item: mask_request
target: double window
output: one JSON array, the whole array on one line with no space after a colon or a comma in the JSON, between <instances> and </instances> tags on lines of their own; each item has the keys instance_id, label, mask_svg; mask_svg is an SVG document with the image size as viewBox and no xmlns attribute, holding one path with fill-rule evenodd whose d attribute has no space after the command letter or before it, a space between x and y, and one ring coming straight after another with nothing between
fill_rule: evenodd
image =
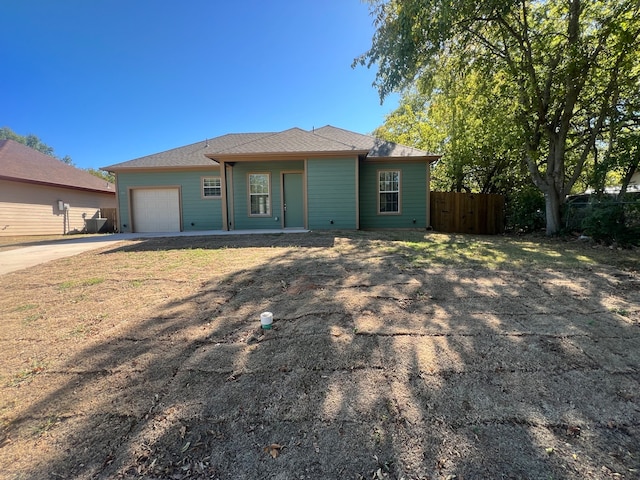
<instances>
[{"instance_id":1,"label":"double window","mask_svg":"<svg viewBox=\"0 0 640 480\"><path fill-rule=\"evenodd\" d=\"M249 175L249 192L250 216L271 216L270 180L270 174L266 173L253 173Z\"/></svg>"},{"instance_id":2,"label":"double window","mask_svg":"<svg viewBox=\"0 0 640 480\"><path fill-rule=\"evenodd\" d=\"M221 181L220 177L202 177L202 198L216 198L221 196Z\"/></svg>"},{"instance_id":3,"label":"double window","mask_svg":"<svg viewBox=\"0 0 640 480\"><path fill-rule=\"evenodd\" d=\"M378 213L383 214L400 214L400 171L394 170L384 170L378 172Z\"/></svg>"}]
</instances>

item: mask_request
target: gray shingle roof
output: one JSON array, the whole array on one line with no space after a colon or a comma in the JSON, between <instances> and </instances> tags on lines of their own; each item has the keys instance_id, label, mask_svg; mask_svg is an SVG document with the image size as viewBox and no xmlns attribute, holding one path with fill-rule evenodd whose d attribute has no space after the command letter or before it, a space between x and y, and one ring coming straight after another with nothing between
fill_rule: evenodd
<instances>
[{"instance_id":1,"label":"gray shingle roof","mask_svg":"<svg viewBox=\"0 0 640 480\"><path fill-rule=\"evenodd\" d=\"M439 156L428 152L411 147L382 140L369 135L365 135L328 125L314 130L314 134L330 138L368 150L367 158L374 158L417 157L428 157L439 158Z\"/></svg>"},{"instance_id":2,"label":"gray shingle roof","mask_svg":"<svg viewBox=\"0 0 640 480\"><path fill-rule=\"evenodd\" d=\"M356 146L363 149L370 150L374 144L375 138L370 136L327 125L327 126L312 130L314 134L339 141L348 144Z\"/></svg>"},{"instance_id":3,"label":"gray shingle roof","mask_svg":"<svg viewBox=\"0 0 640 480\"><path fill-rule=\"evenodd\" d=\"M235 157L288 155L295 154L332 154L349 153L365 155L369 158L404 158L408 157L432 159L436 159L440 157L418 149L385 141L369 136L327 125L321 128L310 131L294 128L279 132L230 134L155 154L105 167L105 170L115 171L139 168L164 168L209 167L217 165L216 158L227 160Z\"/></svg>"},{"instance_id":4,"label":"gray shingle roof","mask_svg":"<svg viewBox=\"0 0 640 480\"><path fill-rule=\"evenodd\" d=\"M265 136L250 142L219 150L212 155L215 156L263 154L320 153L354 152L361 151L366 152L369 148L359 148L352 144L342 142L338 140L325 137L297 128L291 129Z\"/></svg>"},{"instance_id":5,"label":"gray shingle roof","mask_svg":"<svg viewBox=\"0 0 640 480\"><path fill-rule=\"evenodd\" d=\"M115 194L115 186L108 182L87 172L66 164L59 160L13 140L0 140L0 178L17 181L46 185Z\"/></svg>"},{"instance_id":6,"label":"gray shingle roof","mask_svg":"<svg viewBox=\"0 0 640 480\"><path fill-rule=\"evenodd\" d=\"M209 167L218 165L216 162L207 156L221 150L229 149L264 137L274 135L268 131L267 133L251 133L229 134L177 148L112 165L108 167L103 167L104 170L115 170L139 168L170 168L193 167Z\"/></svg>"}]
</instances>

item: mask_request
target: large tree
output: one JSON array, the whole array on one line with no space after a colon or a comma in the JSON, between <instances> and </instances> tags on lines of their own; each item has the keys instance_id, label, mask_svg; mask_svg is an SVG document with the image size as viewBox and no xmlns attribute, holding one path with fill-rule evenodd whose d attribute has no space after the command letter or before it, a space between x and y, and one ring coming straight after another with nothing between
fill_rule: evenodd
<instances>
[{"instance_id":1,"label":"large tree","mask_svg":"<svg viewBox=\"0 0 640 480\"><path fill-rule=\"evenodd\" d=\"M526 172L522 172L520 151L521 137L520 132L513 120L515 112L512 102L506 100L499 92L505 87L503 80L496 74L479 75L476 71L461 76L455 69L442 65L433 83L434 89L426 95L413 90L403 93L399 107L387 116L383 125L375 130L375 135L390 141L411 145L443 155L443 159L433 173L432 182L434 189L449 191L461 191L508 194L527 181Z\"/></svg>"},{"instance_id":2,"label":"large tree","mask_svg":"<svg viewBox=\"0 0 640 480\"><path fill-rule=\"evenodd\" d=\"M623 88L637 83L640 24L640 2L635 0L501 0L370 0L377 28L371 49L356 61L363 65L378 65L376 83L382 99L391 92L414 85L416 80L424 91L433 88L433 79L442 64L450 64L452 58L461 73L499 70L510 85L504 91L517 106L515 120L522 133L522 158L534 183L545 194L547 234L555 234L561 227L561 208L566 196L582 173L587 160L593 157L597 142L612 118L615 106L624 103L619 96L625 92L638 96L637 88Z\"/></svg>"}]
</instances>

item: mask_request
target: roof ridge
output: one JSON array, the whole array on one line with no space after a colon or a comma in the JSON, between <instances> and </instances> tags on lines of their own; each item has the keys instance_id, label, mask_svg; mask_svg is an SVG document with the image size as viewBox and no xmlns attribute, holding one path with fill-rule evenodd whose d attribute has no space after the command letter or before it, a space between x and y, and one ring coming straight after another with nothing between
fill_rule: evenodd
<instances>
[{"instance_id":1,"label":"roof ridge","mask_svg":"<svg viewBox=\"0 0 640 480\"><path fill-rule=\"evenodd\" d=\"M356 148L356 145L346 143L340 140L316 133L315 128L311 133L322 138L353 148ZM355 134L357 134L357 132L352 132L338 127L334 127L330 125L326 125L325 127L329 127L338 129L348 133Z\"/></svg>"},{"instance_id":2,"label":"roof ridge","mask_svg":"<svg viewBox=\"0 0 640 480\"><path fill-rule=\"evenodd\" d=\"M316 130L320 130L323 128L329 127L350 134L354 134L360 136L362 136L374 139L378 139L379 138L369 134L364 134L350 130L344 129L346 128L339 127L329 124L328 124Z\"/></svg>"},{"instance_id":3,"label":"roof ridge","mask_svg":"<svg viewBox=\"0 0 640 480\"><path fill-rule=\"evenodd\" d=\"M377 141L382 142L396 146L404 148L413 150L417 152L421 152L430 156L435 154L433 154L423 149L408 145L405 144L383 139L378 137L371 137L373 138Z\"/></svg>"},{"instance_id":4,"label":"roof ridge","mask_svg":"<svg viewBox=\"0 0 640 480\"><path fill-rule=\"evenodd\" d=\"M414 146L406 145L406 144L384 139L373 135L358 133L360 132L355 132L339 127L328 124L323 127L320 127L320 129L328 127L345 132L349 134L361 136L362 137L366 137L373 140L375 143L380 142L390 144L396 146L401 147L430 155L434 155L432 153L422 149Z\"/></svg>"},{"instance_id":5,"label":"roof ridge","mask_svg":"<svg viewBox=\"0 0 640 480\"><path fill-rule=\"evenodd\" d=\"M278 132L264 132L264 136L261 132L256 132L253 134L261 135L260 137L249 140L245 142L239 143L232 146L227 147L221 150L217 150L209 153L213 155L226 152L225 151L234 149L238 147L243 146L271 137L284 133L284 132L296 129L301 130L297 126L292 128ZM237 133L235 134L225 134L228 135L244 135L241 133ZM220 138L219 136L215 138Z\"/></svg>"},{"instance_id":6,"label":"roof ridge","mask_svg":"<svg viewBox=\"0 0 640 480\"><path fill-rule=\"evenodd\" d=\"M316 136L332 142L335 143L349 147L351 149L357 149L357 146L353 144L346 143L340 140L323 135L317 133L316 128L311 131L300 129L301 130L306 133L310 133ZM345 132L350 133L357 133L355 132L351 132L347 130L344 130ZM336 127L331 127L334 128L338 128ZM321 127L319 128L323 128L325 127ZM331 125L326 125L329 126Z\"/></svg>"}]
</instances>

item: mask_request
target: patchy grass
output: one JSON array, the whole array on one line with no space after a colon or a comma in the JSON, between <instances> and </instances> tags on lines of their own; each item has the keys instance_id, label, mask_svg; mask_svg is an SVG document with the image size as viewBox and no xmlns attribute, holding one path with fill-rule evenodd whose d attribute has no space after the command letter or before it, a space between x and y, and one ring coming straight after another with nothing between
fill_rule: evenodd
<instances>
[{"instance_id":1,"label":"patchy grass","mask_svg":"<svg viewBox=\"0 0 640 480\"><path fill-rule=\"evenodd\" d=\"M30 366L20 371L14 375L10 382L10 386L15 387L32 381L35 376L40 374L44 371L46 366L46 362L38 359L30 359Z\"/></svg>"},{"instance_id":2,"label":"patchy grass","mask_svg":"<svg viewBox=\"0 0 640 480\"><path fill-rule=\"evenodd\" d=\"M15 308L14 311L17 312L22 312L26 311L31 310L38 307L38 305L29 303L26 303Z\"/></svg>"},{"instance_id":3,"label":"patchy grass","mask_svg":"<svg viewBox=\"0 0 640 480\"><path fill-rule=\"evenodd\" d=\"M33 435L39 437L45 435L57 425L60 421L59 417L53 416L49 416L41 422L34 426L32 431Z\"/></svg>"},{"instance_id":4,"label":"patchy grass","mask_svg":"<svg viewBox=\"0 0 640 480\"><path fill-rule=\"evenodd\" d=\"M463 266L496 269L508 268L522 269L534 267L547 268L563 268L592 267L601 264L609 264L632 269L637 267L639 258L638 249L618 250L573 239L569 241L542 237L484 236L431 233L425 234L405 233L402 238L391 242L384 248L386 252L403 255L414 267L443 266Z\"/></svg>"},{"instance_id":5,"label":"patchy grass","mask_svg":"<svg viewBox=\"0 0 640 480\"><path fill-rule=\"evenodd\" d=\"M93 277L85 279L77 280L68 280L61 283L59 285L60 290L66 290L75 288L80 287L88 287L98 285L104 282L106 278L100 277Z\"/></svg>"}]
</instances>

